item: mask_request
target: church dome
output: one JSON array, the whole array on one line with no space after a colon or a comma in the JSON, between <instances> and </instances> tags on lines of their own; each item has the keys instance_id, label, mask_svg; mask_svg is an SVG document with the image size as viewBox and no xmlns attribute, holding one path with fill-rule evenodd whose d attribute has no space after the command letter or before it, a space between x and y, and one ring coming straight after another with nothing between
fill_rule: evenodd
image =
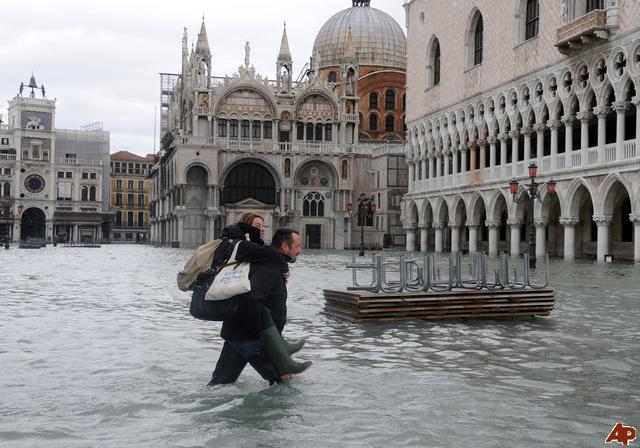
<instances>
[{"instance_id":1,"label":"church dome","mask_svg":"<svg viewBox=\"0 0 640 448\"><path fill-rule=\"evenodd\" d=\"M367 6L355 6L336 13L322 26L315 39L313 56L319 57L319 61L313 61L321 68L340 65L343 61L348 32L351 30L354 51L359 65L370 65L406 69L406 39L403 31L399 24L389 15L382 11L371 7Z\"/></svg>"}]
</instances>

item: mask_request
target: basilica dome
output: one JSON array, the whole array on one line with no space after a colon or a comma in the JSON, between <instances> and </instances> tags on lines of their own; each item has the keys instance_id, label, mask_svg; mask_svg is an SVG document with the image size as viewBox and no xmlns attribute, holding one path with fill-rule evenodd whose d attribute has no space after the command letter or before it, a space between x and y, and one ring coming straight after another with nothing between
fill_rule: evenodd
<instances>
[{"instance_id":1,"label":"basilica dome","mask_svg":"<svg viewBox=\"0 0 640 448\"><path fill-rule=\"evenodd\" d=\"M343 61L348 32L351 30L353 46L359 66L367 65L399 68L404 70L406 66L406 39L403 31L399 24L389 15L383 11L367 6L355 6L336 13L322 26L315 39L313 56L318 57L319 61L313 61L322 68L340 65Z\"/></svg>"}]
</instances>

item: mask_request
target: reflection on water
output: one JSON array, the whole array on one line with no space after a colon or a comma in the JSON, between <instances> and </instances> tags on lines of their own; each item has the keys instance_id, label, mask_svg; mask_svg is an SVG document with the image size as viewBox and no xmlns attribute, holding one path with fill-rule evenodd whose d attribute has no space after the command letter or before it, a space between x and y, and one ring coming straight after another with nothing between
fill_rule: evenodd
<instances>
[{"instance_id":1,"label":"reflection on water","mask_svg":"<svg viewBox=\"0 0 640 448\"><path fill-rule=\"evenodd\" d=\"M617 420L640 427L639 346L640 298L637 289L640 268L630 265L596 265L589 262L552 261L552 285L557 291L557 306L550 318L487 321L409 322L379 325L352 325L323 316L323 288L344 287L350 279L345 252L305 252L294 266L289 288L289 323L285 333L291 337L308 337L309 342L299 357L317 362L310 372L285 385L270 387L248 368L236 384L211 388L205 386L221 347L219 324L196 321L188 315L188 295L176 290L175 275L191 252L138 246L104 246L99 249L48 248L35 251L13 250L1 252L0 351L0 445L61 447L110 446L232 447L455 446L493 447L534 446L599 446Z\"/></svg>"}]
</instances>

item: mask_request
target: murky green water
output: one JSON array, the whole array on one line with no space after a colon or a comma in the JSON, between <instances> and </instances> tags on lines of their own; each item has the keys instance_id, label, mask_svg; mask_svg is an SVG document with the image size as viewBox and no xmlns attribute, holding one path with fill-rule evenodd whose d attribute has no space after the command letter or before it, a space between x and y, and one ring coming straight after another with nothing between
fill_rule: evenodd
<instances>
[{"instance_id":1,"label":"murky green water","mask_svg":"<svg viewBox=\"0 0 640 448\"><path fill-rule=\"evenodd\" d=\"M640 428L640 337L637 330L640 319L639 267L632 265L596 265L589 262L552 262L552 285L557 291L557 306L550 318L460 322L413 322L390 325L351 325L323 316L322 287L345 287L351 276L344 268L349 256L339 252L305 252L294 266L289 288L289 323L284 334L293 337L308 337L308 344L298 357L316 361L313 370L282 386L270 387L248 367L236 385L206 387L221 346L218 324L195 321L188 313L188 296L175 288L175 274L190 252L139 246L104 246L99 249L49 248L31 251L14 249L0 253L0 445L14 447L195 447L450 447L567 447L604 446L604 439L617 421Z\"/></svg>"}]
</instances>

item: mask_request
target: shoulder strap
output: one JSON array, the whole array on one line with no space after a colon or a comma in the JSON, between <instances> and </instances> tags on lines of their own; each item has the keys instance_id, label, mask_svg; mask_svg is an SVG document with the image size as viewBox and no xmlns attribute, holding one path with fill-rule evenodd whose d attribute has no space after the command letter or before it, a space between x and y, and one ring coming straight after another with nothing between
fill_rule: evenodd
<instances>
[{"instance_id":1,"label":"shoulder strap","mask_svg":"<svg viewBox=\"0 0 640 448\"><path fill-rule=\"evenodd\" d=\"M236 263L236 257L240 241L233 242L234 246L233 250L229 258L225 264L232 264Z\"/></svg>"}]
</instances>

